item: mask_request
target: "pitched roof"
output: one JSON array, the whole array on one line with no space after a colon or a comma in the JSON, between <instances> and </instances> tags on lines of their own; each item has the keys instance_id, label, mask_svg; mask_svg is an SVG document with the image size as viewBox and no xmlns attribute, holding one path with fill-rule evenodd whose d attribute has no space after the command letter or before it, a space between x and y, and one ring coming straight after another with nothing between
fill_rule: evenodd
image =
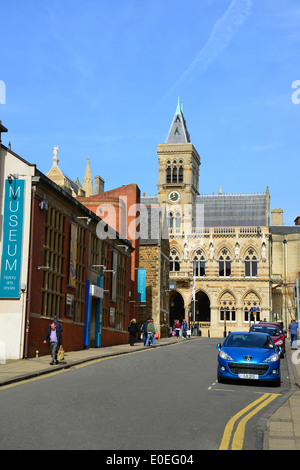
<instances>
[{"instance_id":1,"label":"pitched roof","mask_svg":"<svg viewBox=\"0 0 300 470\"><path fill-rule=\"evenodd\" d=\"M206 227L255 226L268 226L268 196L265 194L225 194L223 195L200 195L196 197L196 206L203 204L204 210L204 226Z\"/></svg>"},{"instance_id":2,"label":"pitched roof","mask_svg":"<svg viewBox=\"0 0 300 470\"><path fill-rule=\"evenodd\" d=\"M190 136L188 132L185 119L183 113L182 107L180 107L179 97L178 102L174 117L167 137L166 143L190 143Z\"/></svg>"},{"instance_id":3,"label":"pitched roof","mask_svg":"<svg viewBox=\"0 0 300 470\"><path fill-rule=\"evenodd\" d=\"M247 227L268 226L268 194L263 193L261 194L246 194L198 195L196 198L196 210L200 218L205 218L199 221L198 226L209 227ZM141 197L141 204L147 207L153 204L158 204L158 197Z\"/></svg>"}]
</instances>

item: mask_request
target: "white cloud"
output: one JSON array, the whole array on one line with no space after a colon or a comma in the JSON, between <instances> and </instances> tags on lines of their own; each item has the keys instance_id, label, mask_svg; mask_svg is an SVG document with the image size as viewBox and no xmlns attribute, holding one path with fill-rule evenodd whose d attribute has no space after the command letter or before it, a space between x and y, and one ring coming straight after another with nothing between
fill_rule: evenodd
<instances>
[{"instance_id":1,"label":"white cloud","mask_svg":"<svg viewBox=\"0 0 300 470\"><path fill-rule=\"evenodd\" d=\"M195 58L183 73L179 79L171 89L177 88L182 81L186 81L205 71L209 66L217 57L229 44L235 32L244 22L251 12L252 0L232 0L228 8L221 18L215 23L210 36L207 42L199 52Z\"/></svg>"}]
</instances>

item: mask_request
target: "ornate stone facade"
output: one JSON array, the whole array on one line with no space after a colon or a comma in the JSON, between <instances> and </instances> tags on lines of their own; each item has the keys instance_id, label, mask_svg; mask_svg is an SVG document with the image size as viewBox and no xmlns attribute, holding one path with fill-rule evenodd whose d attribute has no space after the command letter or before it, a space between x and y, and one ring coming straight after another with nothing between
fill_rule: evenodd
<instances>
[{"instance_id":1,"label":"ornate stone facade","mask_svg":"<svg viewBox=\"0 0 300 470\"><path fill-rule=\"evenodd\" d=\"M270 200L269 189L260 194L223 194L221 187L217 195L199 195L199 179L200 157L190 140L182 110L178 104L166 142L158 145L158 157L159 173L157 198L141 198L141 203L150 208L151 204L167 205L170 247L170 325L176 319L185 319L191 322L196 321L203 336L221 337L229 331L249 329L250 321L269 320L285 321L284 308L276 306L279 316L273 309L273 290L282 293L283 277L283 269L278 267L278 249L273 250L274 235L270 229ZM300 228L298 228L293 250L300 250ZM300 271L299 255L292 268L295 273ZM272 273L276 265L276 273Z\"/></svg>"}]
</instances>

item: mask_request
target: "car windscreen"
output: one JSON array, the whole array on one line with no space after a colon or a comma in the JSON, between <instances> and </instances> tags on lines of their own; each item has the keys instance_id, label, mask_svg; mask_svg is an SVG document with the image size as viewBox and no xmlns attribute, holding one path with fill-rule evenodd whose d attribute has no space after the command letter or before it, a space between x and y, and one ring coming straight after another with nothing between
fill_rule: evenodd
<instances>
[{"instance_id":1,"label":"car windscreen","mask_svg":"<svg viewBox=\"0 0 300 470\"><path fill-rule=\"evenodd\" d=\"M271 327L256 325L251 328L252 333L253 332L257 332L269 334L271 336L278 336L280 335L279 330L275 327Z\"/></svg>"},{"instance_id":2,"label":"car windscreen","mask_svg":"<svg viewBox=\"0 0 300 470\"><path fill-rule=\"evenodd\" d=\"M243 347L260 348L273 349L274 347L273 343L269 336L264 334L246 333L245 334L241 333L233 333L228 336L225 340L223 346L230 347Z\"/></svg>"}]
</instances>

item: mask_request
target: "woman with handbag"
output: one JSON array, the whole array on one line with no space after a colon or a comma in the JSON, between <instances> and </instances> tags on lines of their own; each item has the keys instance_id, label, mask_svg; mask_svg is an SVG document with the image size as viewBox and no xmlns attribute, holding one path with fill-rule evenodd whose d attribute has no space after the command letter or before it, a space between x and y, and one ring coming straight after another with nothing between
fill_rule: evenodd
<instances>
[{"instance_id":1,"label":"woman with handbag","mask_svg":"<svg viewBox=\"0 0 300 470\"><path fill-rule=\"evenodd\" d=\"M179 339L180 332L181 328L181 324L178 319L177 321L176 319L174 326L177 339Z\"/></svg>"}]
</instances>

